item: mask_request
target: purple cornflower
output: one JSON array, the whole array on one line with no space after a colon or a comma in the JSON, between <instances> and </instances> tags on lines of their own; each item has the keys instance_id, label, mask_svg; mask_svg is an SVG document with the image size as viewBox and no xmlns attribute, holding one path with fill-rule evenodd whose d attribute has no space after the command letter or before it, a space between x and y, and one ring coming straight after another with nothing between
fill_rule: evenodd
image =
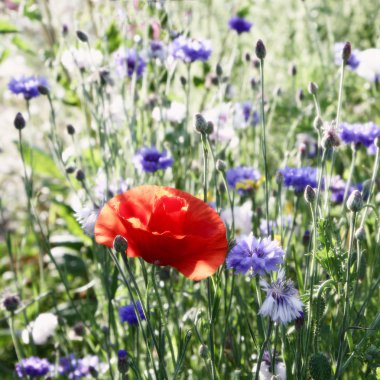
<instances>
[{"instance_id":1,"label":"purple cornflower","mask_svg":"<svg viewBox=\"0 0 380 380\"><path fill-rule=\"evenodd\" d=\"M278 171L283 175L284 179L284 185L287 187L292 187L297 192L302 192L307 185L309 185L314 188L317 187L317 169L310 167L302 167L298 168L286 167Z\"/></svg>"},{"instance_id":2,"label":"purple cornflower","mask_svg":"<svg viewBox=\"0 0 380 380\"><path fill-rule=\"evenodd\" d=\"M163 43L163 42L156 40L152 40L150 43L149 52L149 56L152 58L163 60L166 58L167 54L167 48Z\"/></svg>"},{"instance_id":3,"label":"purple cornflower","mask_svg":"<svg viewBox=\"0 0 380 380\"><path fill-rule=\"evenodd\" d=\"M286 324L302 316L302 311L303 303L299 300L298 292L295 288L292 280L286 280L285 275L283 270L279 270L277 279L270 284L269 284L264 280L259 281L263 289L267 294L266 298L261 307L258 313L264 316L269 316L273 322Z\"/></svg>"},{"instance_id":4,"label":"purple cornflower","mask_svg":"<svg viewBox=\"0 0 380 380\"><path fill-rule=\"evenodd\" d=\"M347 62L347 66L352 70L354 70L358 67L360 63L359 59L360 51L356 49L352 50L351 55ZM341 65L342 63L342 50L346 43L344 42L338 42L334 44L335 65Z\"/></svg>"},{"instance_id":5,"label":"purple cornflower","mask_svg":"<svg viewBox=\"0 0 380 380\"><path fill-rule=\"evenodd\" d=\"M330 187L331 195L331 199L333 203L341 203L343 202L344 194L346 186L346 182L342 180L340 176L333 176L331 180ZM360 191L362 190L362 186L361 184L357 184L355 185L351 185L347 193L347 198L354 190L358 190Z\"/></svg>"},{"instance_id":6,"label":"purple cornflower","mask_svg":"<svg viewBox=\"0 0 380 380\"><path fill-rule=\"evenodd\" d=\"M251 271L252 276L259 275L264 275L267 273L278 270L278 265L283 263L284 252L277 241L266 238L256 239L251 233L249 236L242 239L232 248L226 260L228 270L232 268L239 273L245 274L249 271Z\"/></svg>"},{"instance_id":7,"label":"purple cornflower","mask_svg":"<svg viewBox=\"0 0 380 380\"><path fill-rule=\"evenodd\" d=\"M18 363L17 363L15 367L18 378L37 378L48 374L52 366L47 359L32 356L28 358L23 359Z\"/></svg>"},{"instance_id":8,"label":"purple cornflower","mask_svg":"<svg viewBox=\"0 0 380 380\"><path fill-rule=\"evenodd\" d=\"M230 28L230 29L235 30L239 35L245 32L249 32L251 28L253 25L254 24L245 19L237 16L230 18L228 24Z\"/></svg>"},{"instance_id":9,"label":"purple cornflower","mask_svg":"<svg viewBox=\"0 0 380 380\"><path fill-rule=\"evenodd\" d=\"M340 126L341 131L340 132L341 137L343 141L347 144L353 143L358 144L360 143L367 147L371 146L376 138L376 137L380 136L380 127L372 122L368 122L363 124L358 123L352 124L346 123L342 123Z\"/></svg>"},{"instance_id":10,"label":"purple cornflower","mask_svg":"<svg viewBox=\"0 0 380 380\"><path fill-rule=\"evenodd\" d=\"M230 168L226 173L226 178L228 185L232 188L237 190L240 195L244 195L249 191L253 189L257 189L260 184L261 176L260 172L256 169L249 167L245 167L239 166L241 167Z\"/></svg>"},{"instance_id":11,"label":"purple cornflower","mask_svg":"<svg viewBox=\"0 0 380 380\"><path fill-rule=\"evenodd\" d=\"M185 62L191 63L198 60L204 62L208 60L210 56L212 51L210 41L206 40L187 38L183 36L179 36L172 42L171 47L172 54L174 58L179 59Z\"/></svg>"},{"instance_id":12,"label":"purple cornflower","mask_svg":"<svg viewBox=\"0 0 380 380\"><path fill-rule=\"evenodd\" d=\"M138 79L140 78L145 70L146 64L145 60L142 58L140 54L135 51L135 49L128 49L126 50L120 50L115 54L116 69L119 76L123 77L127 76L131 78L135 72Z\"/></svg>"},{"instance_id":13,"label":"purple cornflower","mask_svg":"<svg viewBox=\"0 0 380 380\"><path fill-rule=\"evenodd\" d=\"M137 153L134 158L134 162L136 169L151 173L155 172L159 170L164 170L167 168L172 166L173 162L172 157L168 156L166 151L160 152L154 147L142 147Z\"/></svg>"},{"instance_id":14,"label":"purple cornflower","mask_svg":"<svg viewBox=\"0 0 380 380\"><path fill-rule=\"evenodd\" d=\"M17 78L13 78L8 84L8 88L12 93L17 94L22 94L26 100L29 100L40 95L38 88L39 86L48 87L48 80L44 77L31 76L25 77L27 76L22 76Z\"/></svg>"},{"instance_id":15,"label":"purple cornflower","mask_svg":"<svg viewBox=\"0 0 380 380\"><path fill-rule=\"evenodd\" d=\"M105 364L99 362L99 358L95 355L87 355L81 359L77 359L74 354L71 354L67 357L62 357L59 363L58 372L61 376L65 376L66 378L74 380L81 379L90 375L92 369L103 372L105 371Z\"/></svg>"},{"instance_id":16,"label":"purple cornflower","mask_svg":"<svg viewBox=\"0 0 380 380\"><path fill-rule=\"evenodd\" d=\"M138 323L138 318L135 311L133 303L130 303L129 305L119 308L119 316L122 323L127 322L131 325L137 325ZM138 301L137 300L136 304L140 317L141 321L146 319L140 302Z\"/></svg>"}]
</instances>

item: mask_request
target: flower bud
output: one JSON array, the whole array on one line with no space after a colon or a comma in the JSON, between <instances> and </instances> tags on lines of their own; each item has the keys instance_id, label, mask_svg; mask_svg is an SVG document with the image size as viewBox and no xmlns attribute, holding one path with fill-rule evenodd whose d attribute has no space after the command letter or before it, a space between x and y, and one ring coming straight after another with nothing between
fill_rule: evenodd
<instances>
[{"instance_id":1,"label":"flower bud","mask_svg":"<svg viewBox=\"0 0 380 380\"><path fill-rule=\"evenodd\" d=\"M310 82L308 86L308 90L311 95L316 95L318 91L318 85L313 82Z\"/></svg>"},{"instance_id":2,"label":"flower bud","mask_svg":"<svg viewBox=\"0 0 380 380\"><path fill-rule=\"evenodd\" d=\"M10 312L13 312L17 310L21 303L19 297L16 295L11 295L4 298L3 305L6 310Z\"/></svg>"},{"instance_id":3,"label":"flower bud","mask_svg":"<svg viewBox=\"0 0 380 380\"><path fill-rule=\"evenodd\" d=\"M259 39L256 44L255 52L258 59L263 60L266 56L266 49L264 44L262 40L260 39Z\"/></svg>"},{"instance_id":4,"label":"flower bud","mask_svg":"<svg viewBox=\"0 0 380 380\"><path fill-rule=\"evenodd\" d=\"M316 196L316 193L314 189L309 185L307 185L304 191L304 196L305 200L308 204L312 204L315 200Z\"/></svg>"},{"instance_id":5,"label":"flower bud","mask_svg":"<svg viewBox=\"0 0 380 380\"><path fill-rule=\"evenodd\" d=\"M221 77L223 75L223 71L222 66L218 63L216 66L216 73L218 77Z\"/></svg>"},{"instance_id":6,"label":"flower bud","mask_svg":"<svg viewBox=\"0 0 380 380\"><path fill-rule=\"evenodd\" d=\"M348 199L346 204L348 209L349 210L355 213L360 211L363 207L363 200L362 195L359 190L354 190L350 195Z\"/></svg>"},{"instance_id":7,"label":"flower bud","mask_svg":"<svg viewBox=\"0 0 380 380\"><path fill-rule=\"evenodd\" d=\"M70 135L74 135L75 133L75 128L70 124L68 125L67 126L67 133Z\"/></svg>"},{"instance_id":8,"label":"flower bud","mask_svg":"<svg viewBox=\"0 0 380 380\"><path fill-rule=\"evenodd\" d=\"M302 89L299 89L297 92L297 100L301 102L304 100L304 93Z\"/></svg>"},{"instance_id":9,"label":"flower bud","mask_svg":"<svg viewBox=\"0 0 380 380\"><path fill-rule=\"evenodd\" d=\"M128 356L127 351L122 349L118 351L118 369L121 374L126 374L128 371L129 367L127 357L128 359Z\"/></svg>"},{"instance_id":10,"label":"flower bud","mask_svg":"<svg viewBox=\"0 0 380 380\"><path fill-rule=\"evenodd\" d=\"M364 240L365 236L365 231L364 227L359 227L355 232L355 238L358 240Z\"/></svg>"},{"instance_id":11,"label":"flower bud","mask_svg":"<svg viewBox=\"0 0 380 380\"><path fill-rule=\"evenodd\" d=\"M298 75L297 74L297 68L295 64L291 64L289 67L289 75L294 76Z\"/></svg>"},{"instance_id":12,"label":"flower bud","mask_svg":"<svg viewBox=\"0 0 380 380\"><path fill-rule=\"evenodd\" d=\"M18 112L14 120L14 125L16 129L21 130L26 127L26 122L23 116L20 112Z\"/></svg>"},{"instance_id":13,"label":"flower bud","mask_svg":"<svg viewBox=\"0 0 380 380\"><path fill-rule=\"evenodd\" d=\"M86 333L84 324L81 322L77 322L73 327L73 331L74 331L76 335L81 337L85 335L85 333Z\"/></svg>"},{"instance_id":14,"label":"flower bud","mask_svg":"<svg viewBox=\"0 0 380 380\"><path fill-rule=\"evenodd\" d=\"M183 87L185 87L187 83L187 81L185 77L184 76L180 76L180 82Z\"/></svg>"},{"instance_id":15,"label":"flower bud","mask_svg":"<svg viewBox=\"0 0 380 380\"><path fill-rule=\"evenodd\" d=\"M199 354L201 358L206 359L208 356L209 352L208 348L205 344L201 344L201 346L199 348Z\"/></svg>"},{"instance_id":16,"label":"flower bud","mask_svg":"<svg viewBox=\"0 0 380 380\"><path fill-rule=\"evenodd\" d=\"M113 243L113 247L116 252L122 253L126 253L126 252L128 248L128 241L123 236L119 235L117 235L114 240Z\"/></svg>"},{"instance_id":17,"label":"flower bud","mask_svg":"<svg viewBox=\"0 0 380 380\"><path fill-rule=\"evenodd\" d=\"M49 95L50 92L48 87L41 85L40 84L37 88L39 93L42 95L46 96Z\"/></svg>"},{"instance_id":18,"label":"flower bud","mask_svg":"<svg viewBox=\"0 0 380 380\"><path fill-rule=\"evenodd\" d=\"M195 127L196 131L203 134L206 133L207 127L207 123L204 117L200 114L196 114L195 117Z\"/></svg>"},{"instance_id":19,"label":"flower bud","mask_svg":"<svg viewBox=\"0 0 380 380\"><path fill-rule=\"evenodd\" d=\"M320 116L316 116L313 123L313 127L318 131L321 129L324 124L323 120L322 119Z\"/></svg>"},{"instance_id":20,"label":"flower bud","mask_svg":"<svg viewBox=\"0 0 380 380\"><path fill-rule=\"evenodd\" d=\"M224 172L226 170L227 166L225 162L226 161L224 161L220 159L219 158L216 162L216 167L218 171Z\"/></svg>"},{"instance_id":21,"label":"flower bud","mask_svg":"<svg viewBox=\"0 0 380 380\"><path fill-rule=\"evenodd\" d=\"M380 136L378 136L374 141L375 146L380 148Z\"/></svg>"},{"instance_id":22,"label":"flower bud","mask_svg":"<svg viewBox=\"0 0 380 380\"><path fill-rule=\"evenodd\" d=\"M79 30L76 33L77 36L80 41L86 43L88 42L88 38L87 34Z\"/></svg>"},{"instance_id":23,"label":"flower bud","mask_svg":"<svg viewBox=\"0 0 380 380\"><path fill-rule=\"evenodd\" d=\"M76 179L79 181L83 181L85 179L85 175L83 171L80 169L78 169L76 173Z\"/></svg>"},{"instance_id":24,"label":"flower bud","mask_svg":"<svg viewBox=\"0 0 380 380\"><path fill-rule=\"evenodd\" d=\"M207 122L206 131L205 131L207 135L208 135L212 134L214 130L214 126L212 122L210 121Z\"/></svg>"},{"instance_id":25,"label":"flower bud","mask_svg":"<svg viewBox=\"0 0 380 380\"><path fill-rule=\"evenodd\" d=\"M69 29L67 24L63 24L62 29L62 33L63 37L67 36L67 35L69 31Z\"/></svg>"},{"instance_id":26,"label":"flower bud","mask_svg":"<svg viewBox=\"0 0 380 380\"><path fill-rule=\"evenodd\" d=\"M350 58L352 49L351 44L350 42L346 42L343 48L342 53L342 58L344 63L346 64L349 59Z\"/></svg>"},{"instance_id":27,"label":"flower bud","mask_svg":"<svg viewBox=\"0 0 380 380\"><path fill-rule=\"evenodd\" d=\"M277 185L282 185L284 182L284 176L281 172L277 172L276 177L275 177Z\"/></svg>"},{"instance_id":28,"label":"flower bud","mask_svg":"<svg viewBox=\"0 0 380 380\"><path fill-rule=\"evenodd\" d=\"M75 167L71 166L68 166L66 169L66 173L69 174L71 174L75 172Z\"/></svg>"}]
</instances>

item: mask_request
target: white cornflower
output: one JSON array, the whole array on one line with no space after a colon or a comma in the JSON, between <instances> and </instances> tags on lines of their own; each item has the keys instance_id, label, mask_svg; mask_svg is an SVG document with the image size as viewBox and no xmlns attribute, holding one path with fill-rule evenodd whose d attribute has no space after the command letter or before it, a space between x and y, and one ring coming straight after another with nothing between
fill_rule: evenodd
<instances>
[{"instance_id":1,"label":"white cornflower","mask_svg":"<svg viewBox=\"0 0 380 380\"><path fill-rule=\"evenodd\" d=\"M163 119L176 124L181 123L184 119L186 115L186 107L183 103L175 102L177 101L172 101L169 107L170 108L164 108L160 109L158 106L153 109L152 116L155 121L161 121L161 115Z\"/></svg>"},{"instance_id":2,"label":"white cornflower","mask_svg":"<svg viewBox=\"0 0 380 380\"><path fill-rule=\"evenodd\" d=\"M100 211L100 207L92 204L87 204L81 208L76 210L75 217L80 224L85 233L89 236L93 237L94 235L94 230L96 222L97 219Z\"/></svg>"},{"instance_id":3,"label":"white cornflower","mask_svg":"<svg viewBox=\"0 0 380 380\"><path fill-rule=\"evenodd\" d=\"M380 81L380 49L371 48L360 52L358 55L359 64L356 69L356 73L360 76L369 81L372 82Z\"/></svg>"},{"instance_id":4,"label":"white cornflower","mask_svg":"<svg viewBox=\"0 0 380 380\"><path fill-rule=\"evenodd\" d=\"M63 65L69 72L73 72L79 69L95 69L100 67L102 63L103 59L103 55L99 50L91 48L92 49L84 48L79 49L71 48L67 50L62 54L61 61Z\"/></svg>"},{"instance_id":5,"label":"white cornflower","mask_svg":"<svg viewBox=\"0 0 380 380\"><path fill-rule=\"evenodd\" d=\"M251 233L252 229L252 218L253 214L252 209L252 205L251 201L246 201L243 205L239 206L234 206L234 212L235 232L237 236L247 236ZM230 207L221 212L221 217L224 222L231 227L232 223L232 213Z\"/></svg>"},{"instance_id":6,"label":"white cornflower","mask_svg":"<svg viewBox=\"0 0 380 380\"><path fill-rule=\"evenodd\" d=\"M280 269L277 280L269 284L264 280L260 280L260 284L267 295L267 296L260 309L259 314L270 317L273 322L286 324L302 316L302 311L303 303L299 300L298 292L295 288L292 280L286 280L284 271Z\"/></svg>"}]
</instances>

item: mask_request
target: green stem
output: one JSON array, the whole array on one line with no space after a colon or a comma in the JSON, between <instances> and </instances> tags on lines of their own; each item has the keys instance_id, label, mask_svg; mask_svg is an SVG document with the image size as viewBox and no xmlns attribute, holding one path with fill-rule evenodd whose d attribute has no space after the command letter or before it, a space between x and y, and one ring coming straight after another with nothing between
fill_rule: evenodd
<instances>
[{"instance_id":1,"label":"green stem","mask_svg":"<svg viewBox=\"0 0 380 380\"><path fill-rule=\"evenodd\" d=\"M270 320L268 326L267 334L266 338L261 346L259 354L257 363L255 376L255 380L259 380L259 376L261 364L264 352L270 340L273 324L272 320Z\"/></svg>"}]
</instances>

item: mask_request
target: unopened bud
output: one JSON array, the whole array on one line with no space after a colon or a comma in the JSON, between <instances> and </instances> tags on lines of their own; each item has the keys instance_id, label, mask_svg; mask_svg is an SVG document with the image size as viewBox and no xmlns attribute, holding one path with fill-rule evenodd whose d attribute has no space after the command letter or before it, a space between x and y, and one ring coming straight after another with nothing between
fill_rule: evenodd
<instances>
[{"instance_id":1,"label":"unopened bud","mask_svg":"<svg viewBox=\"0 0 380 380\"><path fill-rule=\"evenodd\" d=\"M20 112L18 112L14 120L14 125L16 129L21 130L26 127L26 122L23 116Z\"/></svg>"},{"instance_id":2,"label":"unopened bud","mask_svg":"<svg viewBox=\"0 0 380 380\"><path fill-rule=\"evenodd\" d=\"M87 34L79 30L76 33L77 36L80 41L86 43L88 42L88 38Z\"/></svg>"},{"instance_id":3,"label":"unopened bud","mask_svg":"<svg viewBox=\"0 0 380 380\"><path fill-rule=\"evenodd\" d=\"M66 169L66 173L70 174L74 173L76 169L74 169L76 168L72 166L68 166Z\"/></svg>"},{"instance_id":4,"label":"unopened bud","mask_svg":"<svg viewBox=\"0 0 380 380\"><path fill-rule=\"evenodd\" d=\"M263 60L266 56L266 49L264 44L262 40L260 39L259 39L256 44L255 52L258 59Z\"/></svg>"},{"instance_id":5,"label":"unopened bud","mask_svg":"<svg viewBox=\"0 0 380 380\"><path fill-rule=\"evenodd\" d=\"M85 179L85 175L83 171L80 169L78 169L76 173L76 179L79 181L83 181Z\"/></svg>"},{"instance_id":6,"label":"unopened bud","mask_svg":"<svg viewBox=\"0 0 380 380\"><path fill-rule=\"evenodd\" d=\"M323 120L322 119L320 116L316 116L313 123L313 127L318 131L321 129L324 124Z\"/></svg>"},{"instance_id":7,"label":"unopened bud","mask_svg":"<svg viewBox=\"0 0 380 380\"><path fill-rule=\"evenodd\" d=\"M46 96L49 95L49 91L50 92L48 87L41 85L40 84L37 88L39 93L42 95Z\"/></svg>"},{"instance_id":8,"label":"unopened bud","mask_svg":"<svg viewBox=\"0 0 380 380\"><path fill-rule=\"evenodd\" d=\"M354 190L350 195L348 199L346 204L348 209L353 212L356 213L360 211L363 207L363 200L362 195L359 190Z\"/></svg>"},{"instance_id":9,"label":"unopened bud","mask_svg":"<svg viewBox=\"0 0 380 380\"><path fill-rule=\"evenodd\" d=\"M355 232L355 238L358 240L363 240L365 237L365 231L364 227L359 227Z\"/></svg>"},{"instance_id":10,"label":"unopened bud","mask_svg":"<svg viewBox=\"0 0 380 380\"><path fill-rule=\"evenodd\" d=\"M4 298L3 305L6 310L10 312L15 312L13 311L17 310L21 303L19 297L16 295L11 295Z\"/></svg>"},{"instance_id":11,"label":"unopened bud","mask_svg":"<svg viewBox=\"0 0 380 380\"><path fill-rule=\"evenodd\" d=\"M73 127L70 123L68 126L67 124L67 132L69 135L73 135L75 134L75 130L74 125Z\"/></svg>"},{"instance_id":12,"label":"unopened bud","mask_svg":"<svg viewBox=\"0 0 380 380\"><path fill-rule=\"evenodd\" d=\"M129 368L128 361L128 355L126 350L119 350L118 353L118 369L121 374L125 374L127 373Z\"/></svg>"},{"instance_id":13,"label":"unopened bud","mask_svg":"<svg viewBox=\"0 0 380 380\"><path fill-rule=\"evenodd\" d=\"M222 66L218 63L216 66L216 73L218 77L221 77L223 75L223 71Z\"/></svg>"},{"instance_id":14,"label":"unopened bud","mask_svg":"<svg viewBox=\"0 0 380 380\"><path fill-rule=\"evenodd\" d=\"M126 252L128 248L128 241L123 236L119 235L117 235L114 239L113 243L113 247L116 252L121 253L126 253Z\"/></svg>"},{"instance_id":15,"label":"unopened bud","mask_svg":"<svg viewBox=\"0 0 380 380\"><path fill-rule=\"evenodd\" d=\"M308 90L310 94L315 95L317 94L318 90L318 85L313 82L310 82L308 86Z\"/></svg>"},{"instance_id":16,"label":"unopened bud","mask_svg":"<svg viewBox=\"0 0 380 380\"><path fill-rule=\"evenodd\" d=\"M374 141L375 146L379 148L380 148L380 136L378 136Z\"/></svg>"},{"instance_id":17,"label":"unopened bud","mask_svg":"<svg viewBox=\"0 0 380 380\"><path fill-rule=\"evenodd\" d=\"M342 53L342 58L345 64L348 61L351 55L352 49L351 44L350 42L346 42L343 48Z\"/></svg>"},{"instance_id":18,"label":"unopened bud","mask_svg":"<svg viewBox=\"0 0 380 380\"><path fill-rule=\"evenodd\" d=\"M305 201L309 204L313 203L314 202L316 197L316 193L314 189L309 185L307 185L304 191L304 195Z\"/></svg>"},{"instance_id":19,"label":"unopened bud","mask_svg":"<svg viewBox=\"0 0 380 380\"><path fill-rule=\"evenodd\" d=\"M200 114L196 114L195 117L195 127L196 131L203 134L206 133L207 127L207 123L204 117Z\"/></svg>"},{"instance_id":20,"label":"unopened bud","mask_svg":"<svg viewBox=\"0 0 380 380\"><path fill-rule=\"evenodd\" d=\"M199 348L199 355L202 357L200 358L206 359L208 356L209 352L208 348L205 344L201 344L201 346Z\"/></svg>"},{"instance_id":21,"label":"unopened bud","mask_svg":"<svg viewBox=\"0 0 380 380\"><path fill-rule=\"evenodd\" d=\"M187 81L185 77L184 76L180 76L180 82L183 87L185 87L187 83Z\"/></svg>"},{"instance_id":22,"label":"unopened bud","mask_svg":"<svg viewBox=\"0 0 380 380\"><path fill-rule=\"evenodd\" d=\"M218 171L224 172L226 170L227 166L225 162L225 161L218 159L216 162L216 167Z\"/></svg>"},{"instance_id":23,"label":"unopened bud","mask_svg":"<svg viewBox=\"0 0 380 380\"><path fill-rule=\"evenodd\" d=\"M208 135L212 134L214 130L214 126L212 121L208 121L207 124L206 130L206 134Z\"/></svg>"},{"instance_id":24,"label":"unopened bud","mask_svg":"<svg viewBox=\"0 0 380 380\"><path fill-rule=\"evenodd\" d=\"M299 89L297 93L297 98L301 103L304 99L304 93L302 89Z\"/></svg>"},{"instance_id":25,"label":"unopened bud","mask_svg":"<svg viewBox=\"0 0 380 380\"><path fill-rule=\"evenodd\" d=\"M281 172L277 172L276 177L275 177L277 185L282 185L284 182L284 176Z\"/></svg>"},{"instance_id":26,"label":"unopened bud","mask_svg":"<svg viewBox=\"0 0 380 380\"><path fill-rule=\"evenodd\" d=\"M297 72L297 68L295 64L291 64L289 67L289 75L294 76L296 76Z\"/></svg>"}]
</instances>

